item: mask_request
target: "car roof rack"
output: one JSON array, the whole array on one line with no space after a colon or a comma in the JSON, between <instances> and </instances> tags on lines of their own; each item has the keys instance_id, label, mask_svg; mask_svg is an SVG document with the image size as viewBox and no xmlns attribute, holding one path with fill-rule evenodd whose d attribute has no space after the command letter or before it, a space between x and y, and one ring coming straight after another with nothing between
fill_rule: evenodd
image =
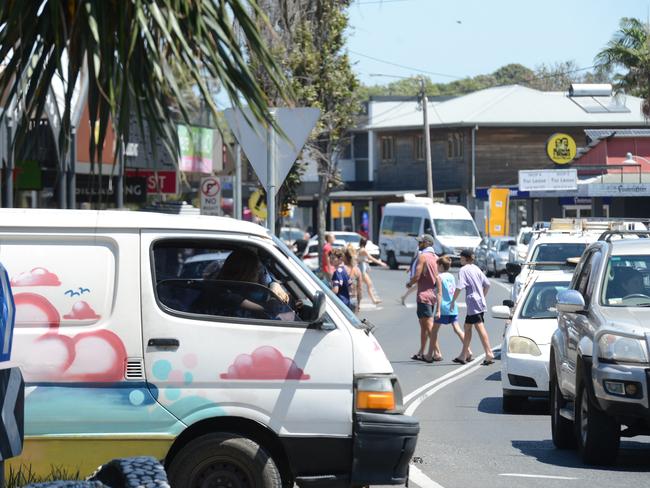
<instances>
[{"instance_id":1,"label":"car roof rack","mask_svg":"<svg viewBox=\"0 0 650 488\"><path fill-rule=\"evenodd\" d=\"M620 230L608 230L601 234L598 240L601 241L610 242L612 237L617 236L621 236L623 239L626 236L636 236L640 238L650 238L650 230L642 231Z\"/></svg>"}]
</instances>

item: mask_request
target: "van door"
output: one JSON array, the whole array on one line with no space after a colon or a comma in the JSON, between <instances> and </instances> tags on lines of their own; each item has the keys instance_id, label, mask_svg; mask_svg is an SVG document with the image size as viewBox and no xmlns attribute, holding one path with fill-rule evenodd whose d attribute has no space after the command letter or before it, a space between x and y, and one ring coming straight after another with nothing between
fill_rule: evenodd
<instances>
[{"instance_id":1,"label":"van door","mask_svg":"<svg viewBox=\"0 0 650 488\"><path fill-rule=\"evenodd\" d=\"M190 425L208 418L234 416L254 420L284 436L324 435L350 437L352 428L353 374L351 335L347 328L332 326L331 330L310 327L301 315L301 301L305 311L316 288L314 284L305 282L306 273L275 247L270 240L237 235L206 233L183 234L160 231L142 231L141 261L143 338L146 376L160 403L185 424ZM258 283L252 283L248 276L251 262L255 262ZM330 302L327 312L340 322L340 318ZM290 302L286 305L280 296L284 290Z\"/></svg>"}]
</instances>

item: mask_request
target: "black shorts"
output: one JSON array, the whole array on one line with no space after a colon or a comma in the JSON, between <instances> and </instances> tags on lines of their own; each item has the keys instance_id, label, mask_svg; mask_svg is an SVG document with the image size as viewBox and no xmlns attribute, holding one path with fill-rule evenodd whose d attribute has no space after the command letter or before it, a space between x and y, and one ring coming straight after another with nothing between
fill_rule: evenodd
<instances>
[{"instance_id":1,"label":"black shorts","mask_svg":"<svg viewBox=\"0 0 650 488\"><path fill-rule=\"evenodd\" d=\"M465 321L466 324L470 324L483 323L484 321L484 314L482 311L481 313L469 315L466 316Z\"/></svg>"},{"instance_id":2,"label":"black shorts","mask_svg":"<svg viewBox=\"0 0 650 488\"><path fill-rule=\"evenodd\" d=\"M434 306L430 304L423 303L417 302L417 316L419 319L424 318L430 318L434 316Z\"/></svg>"}]
</instances>

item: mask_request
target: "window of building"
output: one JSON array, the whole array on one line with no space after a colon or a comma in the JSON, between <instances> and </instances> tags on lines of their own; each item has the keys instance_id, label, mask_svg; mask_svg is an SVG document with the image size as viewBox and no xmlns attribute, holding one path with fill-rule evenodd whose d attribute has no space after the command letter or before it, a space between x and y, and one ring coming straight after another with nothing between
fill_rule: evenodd
<instances>
[{"instance_id":1,"label":"window of building","mask_svg":"<svg viewBox=\"0 0 650 488\"><path fill-rule=\"evenodd\" d=\"M425 143L423 135L418 135L414 137L414 159L419 161L425 159Z\"/></svg>"},{"instance_id":2,"label":"window of building","mask_svg":"<svg viewBox=\"0 0 650 488\"><path fill-rule=\"evenodd\" d=\"M381 137L381 161L394 161L394 138L391 136Z\"/></svg>"},{"instance_id":3,"label":"window of building","mask_svg":"<svg viewBox=\"0 0 650 488\"><path fill-rule=\"evenodd\" d=\"M454 132L449 134L448 133L447 146L447 159L459 159L463 158L463 134L459 132Z\"/></svg>"}]
</instances>

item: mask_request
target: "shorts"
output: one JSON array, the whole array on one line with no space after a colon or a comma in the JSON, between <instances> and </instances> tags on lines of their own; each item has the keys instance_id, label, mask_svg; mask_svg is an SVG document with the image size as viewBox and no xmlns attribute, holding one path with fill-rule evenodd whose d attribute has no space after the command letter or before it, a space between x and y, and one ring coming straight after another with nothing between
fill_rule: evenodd
<instances>
[{"instance_id":1,"label":"shorts","mask_svg":"<svg viewBox=\"0 0 650 488\"><path fill-rule=\"evenodd\" d=\"M417 302L417 316L419 319L424 318L430 318L434 316L434 306L430 304L425 303Z\"/></svg>"},{"instance_id":2,"label":"shorts","mask_svg":"<svg viewBox=\"0 0 650 488\"><path fill-rule=\"evenodd\" d=\"M480 313L469 315L466 316L465 321L466 324L470 324L483 323L484 321L484 312L480 312Z\"/></svg>"},{"instance_id":3,"label":"shorts","mask_svg":"<svg viewBox=\"0 0 650 488\"><path fill-rule=\"evenodd\" d=\"M441 317L435 320L436 323L441 324L452 324L456 322L457 322L458 315L441 315Z\"/></svg>"}]
</instances>

